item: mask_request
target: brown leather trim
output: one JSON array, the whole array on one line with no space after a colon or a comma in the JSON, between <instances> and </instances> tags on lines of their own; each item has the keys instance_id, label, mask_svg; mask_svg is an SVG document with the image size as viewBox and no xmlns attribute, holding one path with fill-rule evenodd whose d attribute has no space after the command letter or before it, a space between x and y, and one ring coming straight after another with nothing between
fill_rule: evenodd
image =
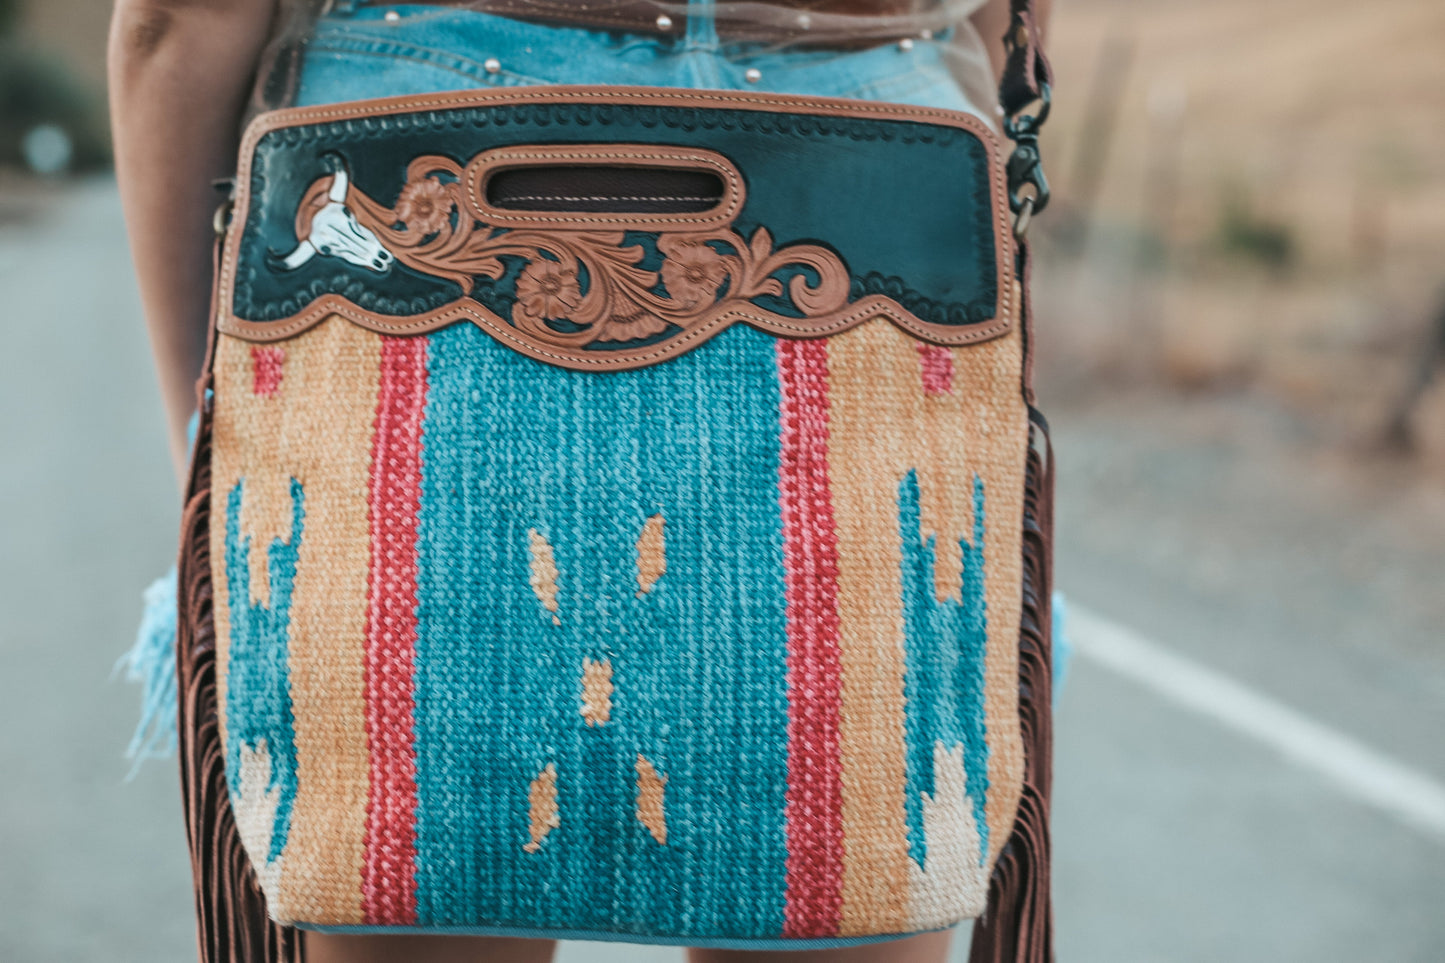
<instances>
[{"instance_id":1,"label":"brown leather trim","mask_svg":"<svg viewBox=\"0 0 1445 963\"><path fill-rule=\"evenodd\" d=\"M421 316L391 316L367 312L340 295L326 295L288 318L258 323L232 315L241 230L229 231L219 274L217 328L227 334L253 341L275 341L295 336L334 313L368 329L391 335L419 334L468 319L514 348L542 361L583 370L625 369L655 363L695 347L730 324L740 321L781 336L804 338L828 336L875 317L885 317L917 338L938 344L965 345L995 338L1010 330L1015 321L1014 247L1001 151L995 134L977 117L963 112L832 98L793 97L746 92L671 90L657 88L549 86L520 89L462 91L290 109L260 115L248 127L241 146L233 224L245 225L249 207L252 157L260 138L271 131L296 126L422 111L506 103L650 104L699 108L721 108L834 116L858 116L950 126L968 131L981 141L988 157L994 228L997 301L993 320L955 330L926 323L892 300L876 295L806 320L773 314L751 305L723 304L704 317L688 320L687 331L658 345L623 351L562 350L519 334L518 329L466 297ZM656 149L608 147L604 152L637 158L641 152L660 155ZM740 206L744 191L738 178L736 200ZM691 150L684 152L700 158L712 152Z\"/></svg>"},{"instance_id":2,"label":"brown leather trim","mask_svg":"<svg viewBox=\"0 0 1445 963\"><path fill-rule=\"evenodd\" d=\"M461 321L470 321L514 349L542 361L585 370L628 369L649 365L697 347L738 320L782 337L813 338L834 335L872 318L886 318L922 341L959 346L994 339L998 332L981 330L984 326L971 327L950 338L937 337L938 326L925 323L887 297L873 295L849 304L849 310L815 318L799 319L725 306L667 342L639 349L588 353L551 350L518 334L515 327L474 301L462 300L423 315L400 317L375 314L362 310L341 295L328 294L316 300L306 310L282 322L251 322L228 318L219 326L222 333L254 342L282 341L304 332L336 314L363 328L383 334L402 336L425 334Z\"/></svg>"},{"instance_id":3,"label":"brown leather trim","mask_svg":"<svg viewBox=\"0 0 1445 963\"><path fill-rule=\"evenodd\" d=\"M485 223L511 227L531 227L551 230L611 227L706 230L728 226L741 209L746 195L744 180L735 166L722 155L709 150L652 145L602 144L598 145L543 145L499 148L482 153L468 163L464 175L465 197L471 206L471 214ZM724 195L714 210L696 213L670 214L631 213L624 215L604 213L524 211L495 208L486 202L486 183L498 170L521 167L570 166L580 164L623 167L704 170L719 175L724 185Z\"/></svg>"},{"instance_id":4,"label":"brown leather trim","mask_svg":"<svg viewBox=\"0 0 1445 963\"><path fill-rule=\"evenodd\" d=\"M1033 300L1031 284L1032 270L1031 250L1027 239L1020 239L1018 243L1019 285L1019 314L1022 327L1023 361L1022 386L1025 403L1032 408L1036 402L1034 381L1035 369L1035 328L1033 312Z\"/></svg>"}]
</instances>

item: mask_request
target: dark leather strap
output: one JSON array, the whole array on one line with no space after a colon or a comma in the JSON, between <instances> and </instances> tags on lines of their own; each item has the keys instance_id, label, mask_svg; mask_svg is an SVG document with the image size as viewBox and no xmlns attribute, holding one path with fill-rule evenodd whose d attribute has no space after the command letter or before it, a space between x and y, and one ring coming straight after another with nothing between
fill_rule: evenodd
<instances>
[{"instance_id":1,"label":"dark leather strap","mask_svg":"<svg viewBox=\"0 0 1445 963\"><path fill-rule=\"evenodd\" d=\"M1011 0L1011 22L1005 41L1007 59L1000 89L1000 103L1006 115L1011 116L1018 113L1042 96L1043 88L1052 82L1051 68L1042 46L1042 30L1036 14L1036 0Z\"/></svg>"}]
</instances>

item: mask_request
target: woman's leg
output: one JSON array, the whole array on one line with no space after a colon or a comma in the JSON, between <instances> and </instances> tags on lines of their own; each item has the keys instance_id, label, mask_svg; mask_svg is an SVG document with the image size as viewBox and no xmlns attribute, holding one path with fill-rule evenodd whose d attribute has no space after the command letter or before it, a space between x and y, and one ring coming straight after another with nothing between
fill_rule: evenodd
<instances>
[{"instance_id":1,"label":"woman's leg","mask_svg":"<svg viewBox=\"0 0 1445 963\"><path fill-rule=\"evenodd\" d=\"M557 944L550 940L463 937L428 935L379 935L353 936L308 932L305 937L306 963L551 963Z\"/></svg>"},{"instance_id":2,"label":"woman's leg","mask_svg":"<svg viewBox=\"0 0 1445 963\"><path fill-rule=\"evenodd\" d=\"M768 952L706 949L689 949L689 963L946 963L953 930L944 930L880 944L840 949Z\"/></svg>"}]
</instances>

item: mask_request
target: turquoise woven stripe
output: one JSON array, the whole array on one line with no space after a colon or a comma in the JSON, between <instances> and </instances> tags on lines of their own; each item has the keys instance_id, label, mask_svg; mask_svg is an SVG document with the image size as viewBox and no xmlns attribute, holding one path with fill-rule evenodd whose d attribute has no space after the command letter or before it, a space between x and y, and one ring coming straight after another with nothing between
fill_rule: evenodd
<instances>
[{"instance_id":1,"label":"turquoise woven stripe","mask_svg":"<svg viewBox=\"0 0 1445 963\"><path fill-rule=\"evenodd\" d=\"M269 604L257 605L250 600L250 537L240 535L240 516L244 479L233 487L227 498L225 558L230 625L230 646L226 714L227 743L226 774L233 802L240 798L241 747L256 750L264 743L271 765L269 788L281 787L267 861L276 859L285 847L297 786L294 722L289 685L288 652L291 601L304 522L304 495L301 483L293 478L290 485L293 512L290 542L275 539L268 548Z\"/></svg>"},{"instance_id":2,"label":"turquoise woven stripe","mask_svg":"<svg viewBox=\"0 0 1445 963\"><path fill-rule=\"evenodd\" d=\"M418 912L421 925L492 925L745 938L781 934L785 892L786 680L782 537L777 485L779 397L773 338L739 326L668 364L602 376L540 364L504 347L470 324L431 335L420 519L416 691ZM560 824L529 854L528 785L549 764L556 766ZM665 778L666 846L658 843L636 816L639 753ZM588 727L581 713L583 658L611 662L613 690L608 724ZM636 544L648 517L663 515L667 570L648 593L639 593ZM529 583L532 529L546 540L556 558L557 625Z\"/></svg>"},{"instance_id":3,"label":"turquoise woven stripe","mask_svg":"<svg viewBox=\"0 0 1445 963\"><path fill-rule=\"evenodd\" d=\"M934 745L941 741L946 748L964 746L964 767L983 854L989 852L986 810L988 745L986 739L984 695L987 628L984 577L985 500L982 480L975 475L973 488L974 518L972 541L960 539L963 560L962 599L938 599L935 587L936 535L921 535L920 489L916 470L910 470L899 485L899 510L906 641L905 722L907 733L907 819L910 856L923 868L927 856L921 793L935 794Z\"/></svg>"}]
</instances>

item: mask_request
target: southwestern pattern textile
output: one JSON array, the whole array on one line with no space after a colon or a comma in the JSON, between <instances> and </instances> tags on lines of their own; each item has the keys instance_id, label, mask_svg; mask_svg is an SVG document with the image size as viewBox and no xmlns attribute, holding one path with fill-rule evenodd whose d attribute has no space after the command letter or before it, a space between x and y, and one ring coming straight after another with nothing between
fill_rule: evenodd
<instances>
[{"instance_id":1,"label":"southwestern pattern textile","mask_svg":"<svg viewBox=\"0 0 1445 963\"><path fill-rule=\"evenodd\" d=\"M725 327L662 362L597 371L542 361L475 323L442 323L411 334L380 330L330 309L280 338L218 333L212 373L209 554L214 595L218 706L227 787L240 836L275 920L304 926L493 931L515 928L658 938L678 943L844 939L933 930L983 913L995 864L1012 833L1026 774L1018 689L1029 415L1024 393L1024 332L1012 312L992 338L941 345L900 324L881 293L846 330L795 338L747 322ZM336 171L297 177L288 206L303 227L333 201L389 252L351 266L363 274L431 268L398 240L407 216L431 253L495 242L534 252L512 266L519 328L583 303L609 269L521 229L483 236L459 219L467 156L448 166L430 158L377 202ZM778 271L790 248L759 243L760 225L735 244L669 254L731 262L696 285L656 267L671 300L725 300L731 276L739 299ZM805 235L816 263L863 249L820 231ZM280 274L328 256L295 256L299 234L271 260ZM793 276L808 291L834 282L817 265ZM1011 281L996 299L1015 313L1020 291Z\"/></svg>"}]
</instances>

